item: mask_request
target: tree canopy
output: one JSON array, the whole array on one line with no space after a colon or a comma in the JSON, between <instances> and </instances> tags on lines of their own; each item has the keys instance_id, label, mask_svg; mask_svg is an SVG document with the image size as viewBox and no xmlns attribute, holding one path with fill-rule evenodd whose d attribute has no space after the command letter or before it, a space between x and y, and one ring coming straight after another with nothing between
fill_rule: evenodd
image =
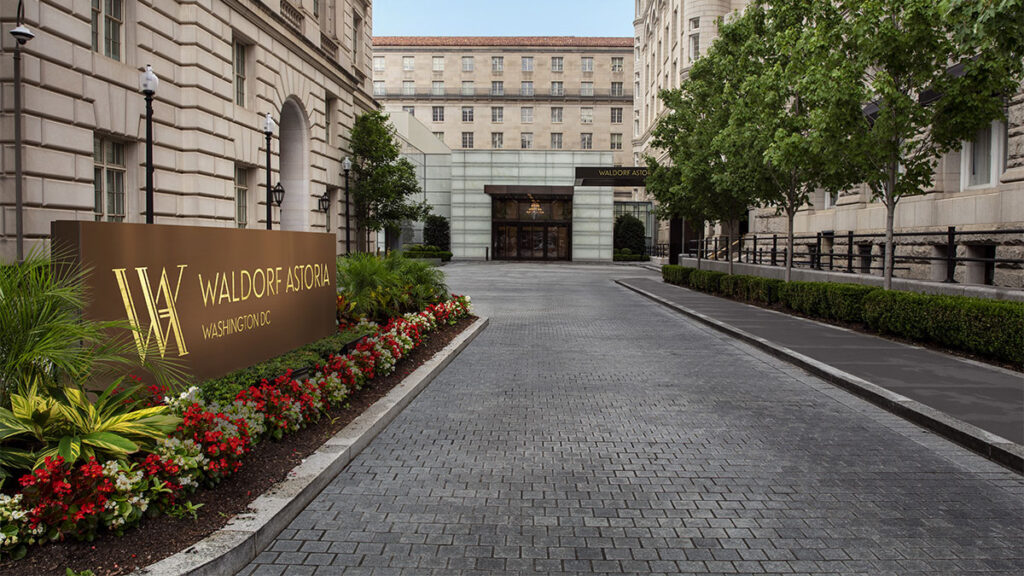
<instances>
[{"instance_id":1,"label":"tree canopy","mask_svg":"<svg viewBox=\"0 0 1024 576\"><path fill-rule=\"evenodd\" d=\"M397 226L407 220L422 220L431 209L427 203L414 201L413 196L421 192L416 176L414 166L406 159L400 157L400 147L395 138L395 129L384 114L378 111L370 111L356 117L351 136L354 175L353 196L356 215L360 225L367 229L376 231Z\"/></svg>"}]
</instances>

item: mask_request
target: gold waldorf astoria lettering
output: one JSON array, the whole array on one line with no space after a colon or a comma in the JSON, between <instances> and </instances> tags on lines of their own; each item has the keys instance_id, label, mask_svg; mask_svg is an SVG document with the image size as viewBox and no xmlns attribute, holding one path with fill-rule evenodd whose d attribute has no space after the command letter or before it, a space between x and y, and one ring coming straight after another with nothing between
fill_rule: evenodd
<instances>
[{"instance_id":1,"label":"gold waldorf astoria lettering","mask_svg":"<svg viewBox=\"0 0 1024 576\"><path fill-rule=\"evenodd\" d=\"M155 338L160 357L164 358L169 339L173 335L178 351L178 356L186 356L188 352L182 333L176 304L183 274L187 265L179 265L177 281L172 293L170 283L165 269L161 270L157 293L153 294L148 274L148 267L135 267L150 320L144 339L141 333L141 328L126 268L113 269L118 285L128 320L133 330L133 336L141 361L144 362L151 337ZM162 297L166 304L165 308L158 308ZM162 320L166 320L167 328L164 332Z\"/></svg>"}]
</instances>

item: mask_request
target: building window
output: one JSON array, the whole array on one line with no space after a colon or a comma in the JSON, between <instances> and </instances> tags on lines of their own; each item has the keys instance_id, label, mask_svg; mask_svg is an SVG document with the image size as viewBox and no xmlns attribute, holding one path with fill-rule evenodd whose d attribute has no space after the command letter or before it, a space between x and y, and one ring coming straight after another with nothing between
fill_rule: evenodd
<instances>
[{"instance_id":1,"label":"building window","mask_svg":"<svg viewBox=\"0 0 1024 576\"><path fill-rule=\"evenodd\" d=\"M332 145L332 139L334 132L333 128L336 120L335 110L337 109L337 98L329 93L325 95L325 140L329 146Z\"/></svg>"},{"instance_id":2,"label":"building window","mask_svg":"<svg viewBox=\"0 0 1024 576\"><path fill-rule=\"evenodd\" d=\"M534 58L525 56L521 58L522 66L522 72L532 72L534 69Z\"/></svg>"},{"instance_id":3,"label":"building window","mask_svg":"<svg viewBox=\"0 0 1024 576\"><path fill-rule=\"evenodd\" d=\"M362 45L363 31L362 27L363 21L362 17L353 11L352 20L352 29L353 29L351 50L353 55L353 62L359 62L360 58L360 46Z\"/></svg>"},{"instance_id":4,"label":"building window","mask_svg":"<svg viewBox=\"0 0 1024 576\"><path fill-rule=\"evenodd\" d=\"M580 120L582 124L593 124L593 115L594 109L591 107L580 107Z\"/></svg>"},{"instance_id":5,"label":"building window","mask_svg":"<svg viewBox=\"0 0 1024 576\"><path fill-rule=\"evenodd\" d=\"M385 58L380 56L373 57L373 72L385 72Z\"/></svg>"},{"instance_id":6,"label":"building window","mask_svg":"<svg viewBox=\"0 0 1024 576\"><path fill-rule=\"evenodd\" d=\"M444 134L443 130L438 132L433 132L433 135L439 140L443 142L444 140Z\"/></svg>"},{"instance_id":7,"label":"building window","mask_svg":"<svg viewBox=\"0 0 1024 576\"><path fill-rule=\"evenodd\" d=\"M532 123L534 119L534 111L533 107L521 107L521 123Z\"/></svg>"},{"instance_id":8,"label":"building window","mask_svg":"<svg viewBox=\"0 0 1024 576\"><path fill-rule=\"evenodd\" d=\"M474 107L461 107L461 117L463 122L473 122L474 118Z\"/></svg>"},{"instance_id":9,"label":"building window","mask_svg":"<svg viewBox=\"0 0 1024 576\"><path fill-rule=\"evenodd\" d=\"M581 89L580 96L593 96L594 94L593 82L581 82Z\"/></svg>"},{"instance_id":10,"label":"building window","mask_svg":"<svg viewBox=\"0 0 1024 576\"><path fill-rule=\"evenodd\" d=\"M402 56L402 67L403 71L413 71L415 68L415 56Z\"/></svg>"},{"instance_id":11,"label":"building window","mask_svg":"<svg viewBox=\"0 0 1024 576\"><path fill-rule=\"evenodd\" d=\"M461 140L462 148L467 149L473 149L473 138L474 134L471 132L463 132Z\"/></svg>"},{"instance_id":12,"label":"building window","mask_svg":"<svg viewBox=\"0 0 1024 576\"><path fill-rule=\"evenodd\" d=\"M581 71L585 73L591 72L592 73L594 69L594 61L593 57L582 57L581 62Z\"/></svg>"},{"instance_id":13,"label":"building window","mask_svg":"<svg viewBox=\"0 0 1024 576\"><path fill-rule=\"evenodd\" d=\"M640 123L639 119L635 119L634 122L634 137L639 137L640 135Z\"/></svg>"},{"instance_id":14,"label":"building window","mask_svg":"<svg viewBox=\"0 0 1024 576\"><path fill-rule=\"evenodd\" d=\"M623 141L621 133L612 133L610 140L611 143L610 148L613 150L622 150L622 141Z\"/></svg>"},{"instance_id":15,"label":"building window","mask_svg":"<svg viewBox=\"0 0 1024 576\"><path fill-rule=\"evenodd\" d=\"M698 29L700 26L700 21L699 17L697 17L689 19L689 26L690 30Z\"/></svg>"},{"instance_id":16,"label":"building window","mask_svg":"<svg viewBox=\"0 0 1024 576\"><path fill-rule=\"evenodd\" d=\"M402 106L403 113L404 112L406 112L410 114L410 116L415 116L415 107L413 106Z\"/></svg>"},{"instance_id":17,"label":"building window","mask_svg":"<svg viewBox=\"0 0 1024 576\"><path fill-rule=\"evenodd\" d=\"M126 175L125 144L94 136L94 186L95 200L94 209L96 221L123 222L125 215L125 179Z\"/></svg>"},{"instance_id":18,"label":"building window","mask_svg":"<svg viewBox=\"0 0 1024 576\"><path fill-rule=\"evenodd\" d=\"M611 57L611 72L622 72L624 67L624 57Z\"/></svg>"},{"instance_id":19,"label":"building window","mask_svg":"<svg viewBox=\"0 0 1024 576\"><path fill-rule=\"evenodd\" d=\"M462 72L470 72L474 71L474 56L463 56L461 60L462 62Z\"/></svg>"},{"instance_id":20,"label":"building window","mask_svg":"<svg viewBox=\"0 0 1024 576\"><path fill-rule=\"evenodd\" d=\"M444 110L445 110L443 106L432 106L432 122L444 122Z\"/></svg>"},{"instance_id":21,"label":"building window","mask_svg":"<svg viewBox=\"0 0 1024 576\"><path fill-rule=\"evenodd\" d=\"M700 34L692 34L689 38L689 47L688 62L694 62L699 55L700 39Z\"/></svg>"},{"instance_id":22,"label":"building window","mask_svg":"<svg viewBox=\"0 0 1024 576\"><path fill-rule=\"evenodd\" d=\"M586 150L590 150L593 146L593 142L592 133L581 133L581 149Z\"/></svg>"},{"instance_id":23,"label":"building window","mask_svg":"<svg viewBox=\"0 0 1024 576\"><path fill-rule=\"evenodd\" d=\"M491 96L500 96L504 95L503 81L492 81L491 92Z\"/></svg>"},{"instance_id":24,"label":"building window","mask_svg":"<svg viewBox=\"0 0 1024 576\"><path fill-rule=\"evenodd\" d=\"M551 107L551 123L563 123L563 107Z\"/></svg>"},{"instance_id":25,"label":"building window","mask_svg":"<svg viewBox=\"0 0 1024 576\"><path fill-rule=\"evenodd\" d=\"M503 123L503 107L492 107L491 109L492 123Z\"/></svg>"},{"instance_id":26,"label":"building window","mask_svg":"<svg viewBox=\"0 0 1024 576\"><path fill-rule=\"evenodd\" d=\"M402 81L402 94L407 96L411 96L415 94L415 85L413 81Z\"/></svg>"},{"instance_id":27,"label":"building window","mask_svg":"<svg viewBox=\"0 0 1024 576\"><path fill-rule=\"evenodd\" d=\"M495 56L491 58L492 62L492 73L499 73L503 72L503 57L499 56Z\"/></svg>"},{"instance_id":28,"label":"building window","mask_svg":"<svg viewBox=\"0 0 1024 576\"><path fill-rule=\"evenodd\" d=\"M533 149L533 133L527 132L521 133L521 149Z\"/></svg>"},{"instance_id":29,"label":"building window","mask_svg":"<svg viewBox=\"0 0 1024 576\"><path fill-rule=\"evenodd\" d=\"M385 81L373 81L373 96L385 96L386 94ZM403 84L403 92L404 90L404 82ZM408 84L412 84L411 82Z\"/></svg>"},{"instance_id":30,"label":"building window","mask_svg":"<svg viewBox=\"0 0 1024 576\"><path fill-rule=\"evenodd\" d=\"M246 68L247 46L236 39L233 44L233 56L234 100L236 105L241 106L246 106Z\"/></svg>"},{"instance_id":31,"label":"building window","mask_svg":"<svg viewBox=\"0 0 1024 576\"><path fill-rule=\"evenodd\" d=\"M440 56L433 56L432 59L432 72L444 72L444 57Z\"/></svg>"},{"instance_id":32,"label":"building window","mask_svg":"<svg viewBox=\"0 0 1024 576\"><path fill-rule=\"evenodd\" d=\"M611 82L611 96L615 97L619 97L623 96L623 82Z\"/></svg>"},{"instance_id":33,"label":"building window","mask_svg":"<svg viewBox=\"0 0 1024 576\"><path fill-rule=\"evenodd\" d=\"M611 124L622 124L622 113L623 109L618 107L612 107L611 110Z\"/></svg>"},{"instance_id":34,"label":"building window","mask_svg":"<svg viewBox=\"0 0 1024 576\"><path fill-rule=\"evenodd\" d=\"M444 85L444 81L432 81L432 95L439 96L443 96L445 92Z\"/></svg>"},{"instance_id":35,"label":"building window","mask_svg":"<svg viewBox=\"0 0 1024 576\"><path fill-rule=\"evenodd\" d=\"M999 175L1003 172L1007 158L1007 131L1005 125L1001 122L996 121L979 130L972 141L965 142L961 152L962 187L980 187L991 186L997 183Z\"/></svg>"},{"instance_id":36,"label":"building window","mask_svg":"<svg viewBox=\"0 0 1024 576\"><path fill-rule=\"evenodd\" d=\"M248 221L248 169L244 166L236 165L234 172L234 181L236 226L239 228L246 228Z\"/></svg>"},{"instance_id":37,"label":"building window","mask_svg":"<svg viewBox=\"0 0 1024 576\"><path fill-rule=\"evenodd\" d=\"M562 149L562 145L563 137L562 133L551 133L551 149L556 150Z\"/></svg>"},{"instance_id":38,"label":"building window","mask_svg":"<svg viewBox=\"0 0 1024 576\"><path fill-rule=\"evenodd\" d=\"M525 81L521 83L521 90L520 94L524 96L534 96L534 86L532 81Z\"/></svg>"},{"instance_id":39,"label":"building window","mask_svg":"<svg viewBox=\"0 0 1024 576\"><path fill-rule=\"evenodd\" d=\"M563 82L560 81L556 82L551 82L551 96L564 96L564 91Z\"/></svg>"},{"instance_id":40,"label":"building window","mask_svg":"<svg viewBox=\"0 0 1024 576\"><path fill-rule=\"evenodd\" d=\"M503 133L496 132L491 134L491 145L493 149L503 149Z\"/></svg>"},{"instance_id":41,"label":"building window","mask_svg":"<svg viewBox=\"0 0 1024 576\"><path fill-rule=\"evenodd\" d=\"M475 92L474 87L474 83L471 81L463 81L461 84L461 94L465 96L472 96Z\"/></svg>"},{"instance_id":42,"label":"building window","mask_svg":"<svg viewBox=\"0 0 1024 576\"><path fill-rule=\"evenodd\" d=\"M564 66L563 57L551 57L551 72L563 72Z\"/></svg>"},{"instance_id":43,"label":"building window","mask_svg":"<svg viewBox=\"0 0 1024 576\"><path fill-rule=\"evenodd\" d=\"M92 25L91 29L92 41L92 49L97 52L102 52L106 56L115 60L121 61L121 53L124 15L123 14L123 0L92 0Z\"/></svg>"}]
</instances>

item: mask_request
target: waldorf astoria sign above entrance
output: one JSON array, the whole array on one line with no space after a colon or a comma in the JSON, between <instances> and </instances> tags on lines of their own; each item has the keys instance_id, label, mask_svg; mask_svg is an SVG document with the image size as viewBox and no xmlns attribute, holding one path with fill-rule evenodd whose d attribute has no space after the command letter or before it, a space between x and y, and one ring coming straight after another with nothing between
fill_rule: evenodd
<instances>
[{"instance_id":1,"label":"waldorf astoria sign above entrance","mask_svg":"<svg viewBox=\"0 0 1024 576\"><path fill-rule=\"evenodd\" d=\"M329 335L336 330L336 274L334 237L330 234L182 226L60 221L52 223L53 253L73 258L89 271L86 317L99 320L125 320L135 329L132 335L140 360L153 353L179 364L199 379L216 377L267 359Z\"/></svg>"},{"instance_id":2,"label":"waldorf astoria sign above entrance","mask_svg":"<svg viewBox=\"0 0 1024 576\"><path fill-rule=\"evenodd\" d=\"M640 165L639 167L575 167L575 186L605 186L640 187L644 186L649 169Z\"/></svg>"}]
</instances>

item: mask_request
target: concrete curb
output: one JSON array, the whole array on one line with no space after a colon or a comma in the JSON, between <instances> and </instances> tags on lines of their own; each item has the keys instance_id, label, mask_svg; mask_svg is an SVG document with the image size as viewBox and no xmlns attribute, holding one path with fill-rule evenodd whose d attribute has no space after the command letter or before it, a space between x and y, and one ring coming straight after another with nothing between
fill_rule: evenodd
<instances>
[{"instance_id":1,"label":"concrete curb","mask_svg":"<svg viewBox=\"0 0 1024 576\"><path fill-rule=\"evenodd\" d=\"M252 561L333 479L355 457L446 367L489 324L489 318L481 317L437 354L408 376L399 384L289 472L288 477L254 500L247 511L232 518L226 526L185 550L132 573L139 576L148 575L212 576L236 573Z\"/></svg>"},{"instance_id":2,"label":"concrete curb","mask_svg":"<svg viewBox=\"0 0 1024 576\"><path fill-rule=\"evenodd\" d=\"M795 351L670 301L620 280L614 280L620 285L660 304L703 323L717 330L754 346L778 358L793 364L884 409L932 431L954 442L1004 466L1019 474L1024 474L1024 446L988 432L952 416Z\"/></svg>"}]
</instances>

